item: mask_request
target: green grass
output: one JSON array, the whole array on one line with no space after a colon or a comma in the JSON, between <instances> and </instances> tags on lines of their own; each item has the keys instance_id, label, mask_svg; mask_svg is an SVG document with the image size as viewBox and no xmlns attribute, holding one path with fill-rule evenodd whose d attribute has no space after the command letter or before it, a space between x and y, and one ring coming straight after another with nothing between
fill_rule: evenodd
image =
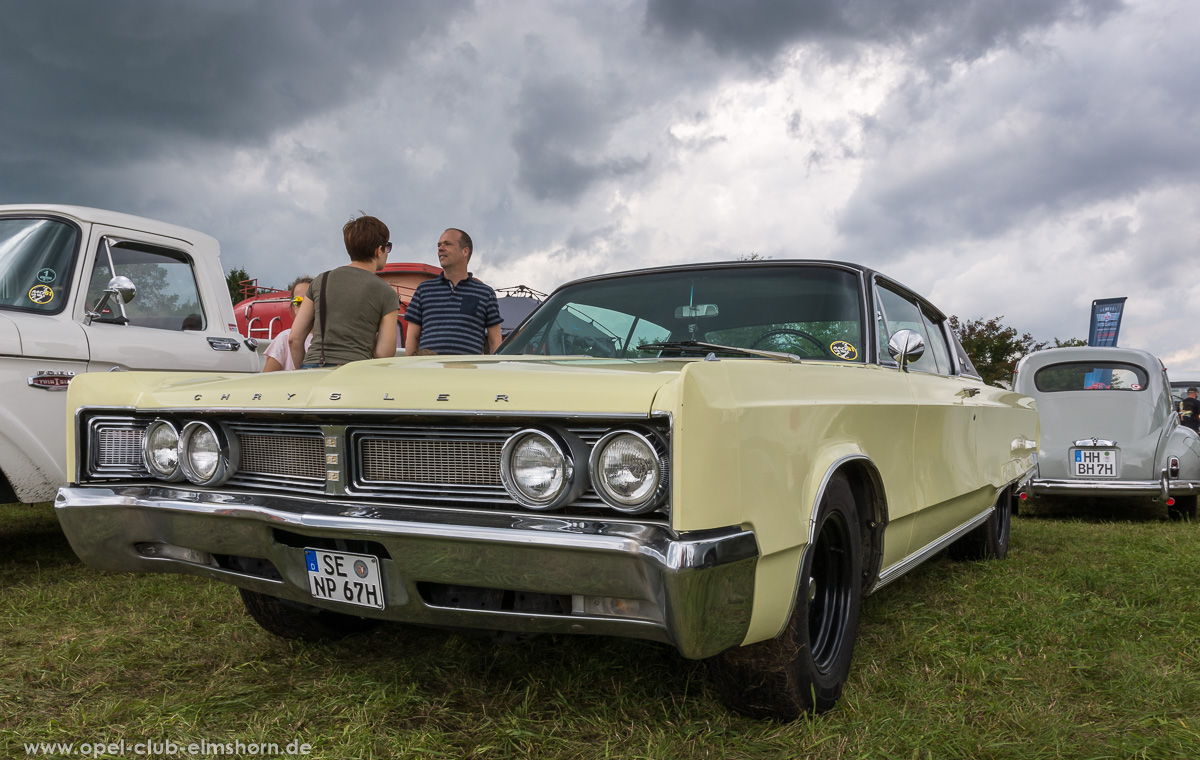
<instances>
[{"instance_id":1,"label":"green grass","mask_svg":"<svg viewBox=\"0 0 1200 760\"><path fill-rule=\"evenodd\" d=\"M906 758L1200 758L1200 524L1167 522L1135 511L1089 520L1087 511L1016 519L1008 561L963 563L938 557L864 602L853 670L843 699L833 713L791 724L753 721L726 712L707 685L705 664L681 660L670 647L643 642L587 637L541 637L515 646L406 626L388 626L331 645L283 642L262 631L244 614L233 587L185 577L99 573L79 564L47 506L0 505L0 757L24 758L24 742L171 741L310 743L319 758Z\"/></svg>"}]
</instances>

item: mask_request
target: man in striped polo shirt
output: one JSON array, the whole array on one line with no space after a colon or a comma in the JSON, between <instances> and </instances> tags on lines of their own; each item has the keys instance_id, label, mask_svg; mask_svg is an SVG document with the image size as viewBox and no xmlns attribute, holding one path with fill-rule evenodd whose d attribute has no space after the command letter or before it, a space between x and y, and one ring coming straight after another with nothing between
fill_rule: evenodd
<instances>
[{"instance_id":1,"label":"man in striped polo shirt","mask_svg":"<svg viewBox=\"0 0 1200 760\"><path fill-rule=\"evenodd\" d=\"M473 277L467 268L474 247L470 236L462 230L451 228L445 231L438 242L438 258L444 272L440 277L422 282L417 288L404 316L408 324L405 343L405 355L412 356L418 353L455 354L481 354L494 352L501 340L500 325L502 321L495 293L490 287Z\"/></svg>"}]
</instances>

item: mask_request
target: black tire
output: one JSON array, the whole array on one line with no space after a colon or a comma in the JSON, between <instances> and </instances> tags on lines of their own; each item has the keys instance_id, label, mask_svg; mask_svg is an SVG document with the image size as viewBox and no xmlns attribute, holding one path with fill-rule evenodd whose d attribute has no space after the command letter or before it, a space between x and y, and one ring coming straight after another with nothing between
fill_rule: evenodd
<instances>
[{"instance_id":1,"label":"black tire","mask_svg":"<svg viewBox=\"0 0 1200 760\"><path fill-rule=\"evenodd\" d=\"M967 560L1005 559L1008 553L1012 516L1015 509L1015 492L1011 489L1005 489L999 496L994 510L986 522L980 525L951 545L950 554L955 560Z\"/></svg>"},{"instance_id":2,"label":"black tire","mask_svg":"<svg viewBox=\"0 0 1200 760\"><path fill-rule=\"evenodd\" d=\"M1181 520L1185 519L1195 520L1197 509L1197 495L1176 497L1174 505L1168 506L1168 517L1173 520Z\"/></svg>"},{"instance_id":3,"label":"black tire","mask_svg":"<svg viewBox=\"0 0 1200 760\"><path fill-rule=\"evenodd\" d=\"M265 630L282 638L314 642L335 640L369 630L377 625L379 621L326 610L314 606L270 596L245 589L238 588L247 613Z\"/></svg>"},{"instance_id":4,"label":"black tire","mask_svg":"<svg viewBox=\"0 0 1200 760\"><path fill-rule=\"evenodd\" d=\"M726 651L711 660L714 684L723 702L733 711L752 717L793 721L805 714L822 713L832 708L839 699L849 673L855 643L861 596L861 552L857 511L847 478L839 473L831 479L818 512L815 543L805 552L798 592L791 619L778 638Z\"/></svg>"}]
</instances>

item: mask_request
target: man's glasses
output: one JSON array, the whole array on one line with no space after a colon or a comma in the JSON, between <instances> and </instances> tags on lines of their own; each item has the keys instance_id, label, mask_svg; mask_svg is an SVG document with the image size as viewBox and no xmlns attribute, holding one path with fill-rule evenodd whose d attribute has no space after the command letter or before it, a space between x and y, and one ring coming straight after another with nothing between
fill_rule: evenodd
<instances>
[{"instance_id":1,"label":"man's glasses","mask_svg":"<svg viewBox=\"0 0 1200 760\"><path fill-rule=\"evenodd\" d=\"M385 253L390 253L391 251L393 246L392 242L388 241L384 246L382 246Z\"/></svg>"}]
</instances>

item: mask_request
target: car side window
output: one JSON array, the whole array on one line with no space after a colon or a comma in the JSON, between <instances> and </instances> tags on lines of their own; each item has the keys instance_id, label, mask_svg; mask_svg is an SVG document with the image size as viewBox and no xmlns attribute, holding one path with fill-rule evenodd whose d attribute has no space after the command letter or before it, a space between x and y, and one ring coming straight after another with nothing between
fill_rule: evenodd
<instances>
[{"instance_id":1,"label":"car side window","mask_svg":"<svg viewBox=\"0 0 1200 760\"><path fill-rule=\"evenodd\" d=\"M925 340L926 350L918 360L909 365L910 369L930 373L939 373L937 349L933 347L929 328L917 303L879 284L876 289L882 312L882 321L879 339L881 363L890 359L887 349L888 339L898 331L904 329L915 330ZM939 331L938 336L941 341L942 351L949 357Z\"/></svg>"},{"instance_id":2,"label":"car side window","mask_svg":"<svg viewBox=\"0 0 1200 760\"><path fill-rule=\"evenodd\" d=\"M927 331L926 335L927 349L932 351L940 374L949 375L953 374L953 368L942 322L927 309L922 308L921 312Z\"/></svg>"},{"instance_id":3,"label":"car side window","mask_svg":"<svg viewBox=\"0 0 1200 760\"><path fill-rule=\"evenodd\" d=\"M105 239L100 242L89 281L87 297L89 308L96 308L103 296L103 292L114 273L132 280L137 290L136 297L124 307L130 325L167 330L204 330L206 324L191 260L182 252L167 248L134 242ZM110 298L97 321L113 321L120 316L120 307ZM112 266L108 263L111 250Z\"/></svg>"}]
</instances>

